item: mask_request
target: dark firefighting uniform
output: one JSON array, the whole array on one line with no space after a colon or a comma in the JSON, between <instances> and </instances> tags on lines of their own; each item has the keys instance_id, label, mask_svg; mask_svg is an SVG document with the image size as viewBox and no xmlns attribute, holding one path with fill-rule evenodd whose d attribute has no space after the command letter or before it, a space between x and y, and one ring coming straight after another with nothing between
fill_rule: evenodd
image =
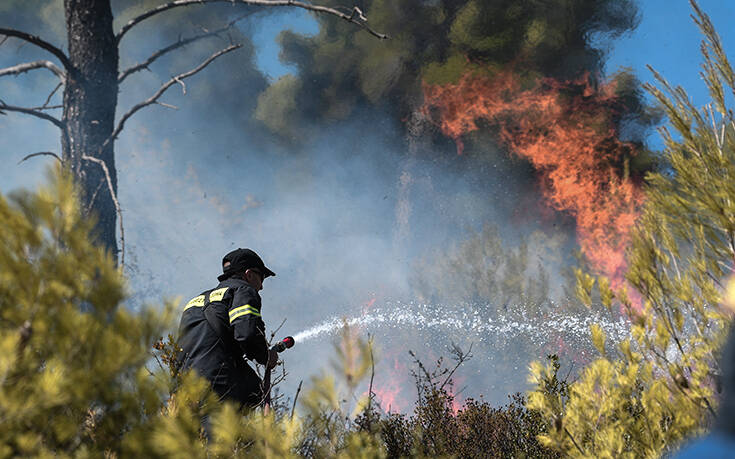
<instances>
[{"instance_id":1,"label":"dark firefighting uniform","mask_svg":"<svg viewBox=\"0 0 735 459\"><path fill-rule=\"evenodd\" d=\"M233 400L245 406L255 407L263 400L262 381L242 356L264 365L267 364L269 353L268 345L265 336L265 326L260 314L261 299L257 291L242 279L229 278L222 281L215 289L206 291L189 301L184 308L179 330L179 345L182 350L181 361L182 369L193 368L203 377L210 381L214 390L221 398ZM219 322L217 329L210 324L205 316L205 308L213 308L214 314L209 315ZM226 335L220 337L220 331Z\"/></svg>"}]
</instances>

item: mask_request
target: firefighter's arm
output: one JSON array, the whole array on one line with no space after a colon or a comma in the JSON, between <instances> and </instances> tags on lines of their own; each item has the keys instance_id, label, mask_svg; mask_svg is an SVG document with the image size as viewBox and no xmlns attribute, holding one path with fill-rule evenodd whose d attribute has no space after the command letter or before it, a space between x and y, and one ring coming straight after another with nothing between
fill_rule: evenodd
<instances>
[{"instance_id":1,"label":"firefighter's arm","mask_svg":"<svg viewBox=\"0 0 735 459\"><path fill-rule=\"evenodd\" d=\"M249 287L242 287L235 291L232 304L229 310L229 319L230 325L233 329L233 335L247 358L252 359L263 365L268 364L269 358L269 351L265 333L265 326L260 313L261 305L260 298L256 291Z\"/></svg>"}]
</instances>

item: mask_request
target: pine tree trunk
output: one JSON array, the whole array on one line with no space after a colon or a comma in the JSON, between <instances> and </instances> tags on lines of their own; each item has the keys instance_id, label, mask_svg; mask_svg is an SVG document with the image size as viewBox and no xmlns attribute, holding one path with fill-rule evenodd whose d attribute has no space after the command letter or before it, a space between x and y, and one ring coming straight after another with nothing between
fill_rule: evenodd
<instances>
[{"instance_id":1,"label":"pine tree trunk","mask_svg":"<svg viewBox=\"0 0 735 459\"><path fill-rule=\"evenodd\" d=\"M412 112L407 124L407 135L408 153L403 161L401 174L398 181L397 198L395 213L395 224L393 238L393 248L396 253L404 254L400 257L406 259L405 255L411 232L411 217L412 211L411 198L413 185L416 179L416 162L421 153L428 150L430 146L426 136L429 126L426 115L417 107Z\"/></svg>"},{"instance_id":2,"label":"pine tree trunk","mask_svg":"<svg viewBox=\"0 0 735 459\"><path fill-rule=\"evenodd\" d=\"M97 220L94 237L117 258L116 222L117 216L116 209L104 169L98 162L84 160L85 155L103 160L109 172L112 191L117 195L117 184L114 157L114 143L111 139L104 145L113 132L118 90L118 48L113 29L113 17L109 0L64 0L68 40L69 56L73 69L70 73L64 92L63 120L67 129L62 139L62 149L64 162L76 178L82 192L81 201L83 212L92 214Z\"/></svg>"}]
</instances>

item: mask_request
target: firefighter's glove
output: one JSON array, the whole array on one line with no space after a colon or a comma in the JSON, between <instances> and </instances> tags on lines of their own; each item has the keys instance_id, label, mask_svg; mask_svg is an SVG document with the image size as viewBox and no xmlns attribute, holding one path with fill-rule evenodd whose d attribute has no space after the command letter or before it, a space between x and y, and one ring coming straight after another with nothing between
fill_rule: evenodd
<instances>
[{"instance_id":1,"label":"firefighter's glove","mask_svg":"<svg viewBox=\"0 0 735 459\"><path fill-rule=\"evenodd\" d=\"M276 366L278 359L278 354L274 349L270 349L268 358L267 369L270 370Z\"/></svg>"}]
</instances>

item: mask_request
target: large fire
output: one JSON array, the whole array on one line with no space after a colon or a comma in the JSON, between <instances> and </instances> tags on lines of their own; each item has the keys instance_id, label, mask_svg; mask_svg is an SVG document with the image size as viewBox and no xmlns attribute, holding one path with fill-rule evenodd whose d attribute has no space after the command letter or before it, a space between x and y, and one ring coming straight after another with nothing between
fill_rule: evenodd
<instances>
[{"instance_id":1,"label":"large fire","mask_svg":"<svg viewBox=\"0 0 735 459\"><path fill-rule=\"evenodd\" d=\"M613 83L593 88L586 76L577 81L564 83L548 80L539 81L532 88L522 88L517 75L509 71L492 76L467 74L456 84L424 86L425 103L424 110L437 119L442 132L457 141L458 151L462 152L462 135L478 129L478 122L482 121L497 127L500 139L513 153L528 160L539 173L543 195L551 206L574 216L581 250L594 269L610 278L613 288L621 287L626 266L625 250L630 241L630 230L638 216L638 209L644 198L641 188L628 177L626 159L636 153L633 146L619 139L611 115L616 98Z\"/></svg>"}]
</instances>

